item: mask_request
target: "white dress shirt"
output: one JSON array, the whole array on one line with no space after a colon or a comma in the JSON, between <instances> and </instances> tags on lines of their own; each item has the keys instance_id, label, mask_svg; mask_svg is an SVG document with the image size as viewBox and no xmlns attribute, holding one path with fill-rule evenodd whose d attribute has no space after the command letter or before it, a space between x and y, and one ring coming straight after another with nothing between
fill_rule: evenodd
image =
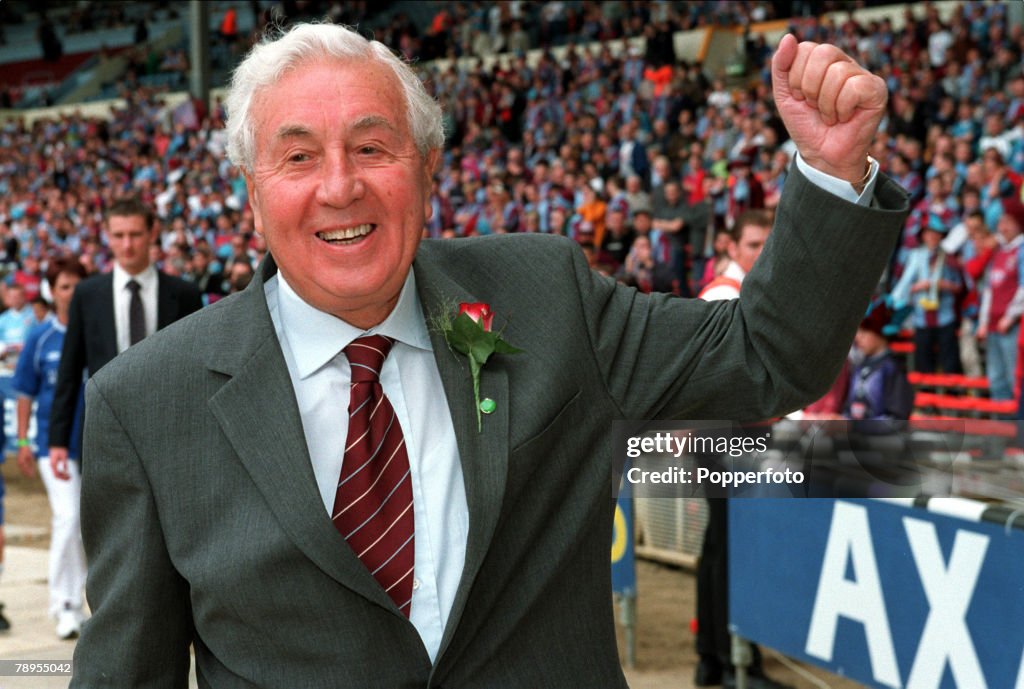
<instances>
[{"instance_id":1,"label":"white dress shirt","mask_svg":"<svg viewBox=\"0 0 1024 689\"><path fill-rule=\"evenodd\" d=\"M807 179L819 187L845 200L863 206L869 206L873 197L879 169L879 165L877 161L869 156L867 160L869 167L869 176L863 190L858 194L851 183L835 177L814 168L803 159L798 151L795 157L797 166Z\"/></svg>"},{"instance_id":2,"label":"white dress shirt","mask_svg":"<svg viewBox=\"0 0 1024 689\"><path fill-rule=\"evenodd\" d=\"M115 263L113 274L114 307L117 349L119 354L125 351L130 345L130 318L129 313L132 294L126 284L133 279L137 281L141 287L140 294L144 310L145 322L145 335L150 336L157 331L158 287L158 276L155 267L151 264L138 274L133 276L126 272L120 265Z\"/></svg>"},{"instance_id":3,"label":"white dress shirt","mask_svg":"<svg viewBox=\"0 0 1024 689\"><path fill-rule=\"evenodd\" d=\"M304 302L279 273L265 284L266 299L296 395L306 441L325 511L332 514L347 434L351 375L349 363L342 351L352 340L365 334L381 334L397 340L382 368L381 384L401 424L410 464L413 493L415 552L413 593L410 617L432 661L436 657L463 570L468 532L468 507L455 433L415 285L414 273L410 270L396 307L383 323L365 332Z\"/></svg>"}]
</instances>

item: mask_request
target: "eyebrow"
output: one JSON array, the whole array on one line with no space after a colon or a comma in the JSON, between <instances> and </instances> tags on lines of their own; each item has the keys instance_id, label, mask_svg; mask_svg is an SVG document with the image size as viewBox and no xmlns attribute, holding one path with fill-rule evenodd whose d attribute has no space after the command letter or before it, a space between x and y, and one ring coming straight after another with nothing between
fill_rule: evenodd
<instances>
[{"instance_id":1,"label":"eyebrow","mask_svg":"<svg viewBox=\"0 0 1024 689\"><path fill-rule=\"evenodd\" d=\"M380 127L387 129L394 132L395 128L391 121L385 117L380 115L367 115L357 119L351 126L352 131L360 131Z\"/></svg>"},{"instance_id":2,"label":"eyebrow","mask_svg":"<svg viewBox=\"0 0 1024 689\"><path fill-rule=\"evenodd\" d=\"M389 119L380 115L367 115L359 118L350 125L350 129L357 132L380 127L393 132L397 130ZM313 138L313 133L306 125L296 124L284 124L275 132L274 139L281 140L295 138Z\"/></svg>"},{"instance_id":3,"label":"eyebrow","mask_svg":"<svg viewBox=\"0 0 1024 689\"><path fill-rule=\"evenodd\" d=\"M294 138L310 138L313 136L311 130L303 125L295 124L287 124L282 126L275 132L274 139L279 140Z\"/></svg>"}]
</instances>

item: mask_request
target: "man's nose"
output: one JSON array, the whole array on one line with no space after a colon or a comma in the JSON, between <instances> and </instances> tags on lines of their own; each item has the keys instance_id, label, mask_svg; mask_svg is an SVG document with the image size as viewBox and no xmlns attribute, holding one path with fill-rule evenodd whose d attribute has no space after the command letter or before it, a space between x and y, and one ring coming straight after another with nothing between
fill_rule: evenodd
<instances>
[{"instance_id":1,"label":"man's nose","mask_svg":"<svg viewBox=\"0 0 1024 689\"><path fill-rule=\"evenodd\" d=\"M342 153L336 155L326 156L322 172L319 187L317 193L317 200L324 205L342 208L363 197L365 193L365 186L362 176L362 169L357 163L353 162L347 154Z\"/></svg>"}]
</instances>

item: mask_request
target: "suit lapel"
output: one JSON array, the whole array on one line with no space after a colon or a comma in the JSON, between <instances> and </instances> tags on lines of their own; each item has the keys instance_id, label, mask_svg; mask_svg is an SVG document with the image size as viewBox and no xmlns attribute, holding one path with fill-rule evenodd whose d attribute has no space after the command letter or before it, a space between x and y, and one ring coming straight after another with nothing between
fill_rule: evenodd
<instances>
[{"instance_id":1,"label":"suit lapel","mask_svg":"<svg viewBox=\"0 0 1024 689\"><path fill-rule=\"evenodd\" d=\"M209 401L211 411L281 524L295 544L328 575L364 597L399 615L397 609L336 532L325 511L316 485L293 389L263 294L263 284L276 270L269 258L247 290L235 297L225 312L222 342L210 348L209 368L232 377ZM469 530L464 568L437 658L450 643L492 539L500 515L507 477L510 397L507 371L502 356L494 356L482 370L480 394L495 401L496 411L482 417L482 432L478 432L469 368L465 358L449 349L442 334L430 329L431 342L453 422L463 472L469 515ZM426 318L465 302L477 301L473 295L438 268L422 245L415 265L418 291Z\"/></svg>"},{"instance_id":2,"label":"suit lapel","mask_svg":"<svg viewBox=\"0 0 1024 689\"><path fill-rule=\"evenodd\" d=\"M492 356L481 372L480 397L495 400L495 412L482 416L482 430L478 432L476 411L469 367L465 357L449 348L442 334L431 327L430 335L435 357L454 426L464 478L469 516L469 530L464 568L438 653L438 660L452 639L466 604L471 589L489 548L500 513L507 479L509 450L509 412L510 404L508 375L501 355ZM418 291L426 319L450 310L454 313L459 303L479 301L438 267L432 259L428 242L420 246L415 266Z\"/></svg>"},{"instance_id":3,"label":"suit lapel","mask_svg":"<svg viewBox=\"0 0 1024 689\"><path fill-rule=\"evenodd\" d=\"M328 575L358 594L401 616L394 604L344 542L327 515L315 479L289 374L265 301L263 283L275 268L268 259L248 289L224 305L224 337L210 349L209 368L232 377L208 402L210 409L243 464L284 530L299 549Z\"/></svg>"}]
</instances>

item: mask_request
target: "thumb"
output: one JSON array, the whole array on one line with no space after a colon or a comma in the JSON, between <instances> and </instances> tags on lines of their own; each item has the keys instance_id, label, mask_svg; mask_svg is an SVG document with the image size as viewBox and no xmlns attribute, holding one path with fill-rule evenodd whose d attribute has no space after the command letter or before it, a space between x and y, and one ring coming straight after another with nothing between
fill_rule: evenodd
<instances>
[{"instance_id":1,"label":"thumb","mask_svg":"<svg viewBox=\"0 0 1024 689\"><path fill-rule=\"evenodd\" d=\"M780 102L791 98L791 92L789 84L789 72L796 58L798 51L798 42L792 34L786 34L781 40L772 59L772 82L774 99L777 104Z\"/></svg>"}]
</instances>

